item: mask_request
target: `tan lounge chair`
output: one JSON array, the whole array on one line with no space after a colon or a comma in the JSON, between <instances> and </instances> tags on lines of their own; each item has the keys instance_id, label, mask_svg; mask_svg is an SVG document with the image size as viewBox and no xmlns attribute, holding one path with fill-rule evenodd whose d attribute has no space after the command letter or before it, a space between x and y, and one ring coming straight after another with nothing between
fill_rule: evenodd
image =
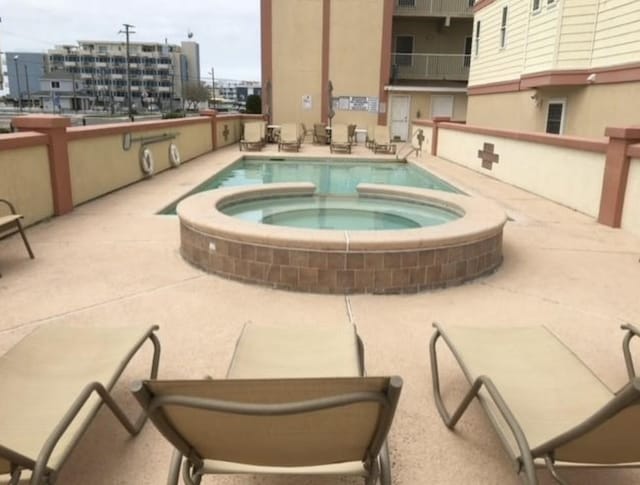
<instances>
[{"instance_id":1,"label":"tan lounge chair","mask_svg":"<svg viewBox=\"0 0 640 485\"><path fill-rule=\"evenodd\" d=\"M263 140L263 126L262 122L249 122L244 124L244 131L243 138L240 142L239 146L241 151L244 149L247 150L261 150L264 145Z\"/></svg>"},{"instance_id":2,"label":"tan lounge chair","mask_svg":"<svg viewBox=\"0 0 640 485\"><path fill-rule=\"evenodd\" d=\"M244 327L225 380L144 381L134 388L134 393L160 431L176 448L167 484L178 484L183 455L182 474L186 484L198 484L204 474L234 474L343 475L360 476L370 485L379 480L385 485L391 483L386 437L392 422L402 385L400 377L363 377L363 346L352 325L325 325L313 327L283 327L249 324Z\"/></svg>"},{"instance_id":3,"label":"tan lounge chair","mask_svg":"<svg viewBox=\"0 0 640 485\"><path fill-rule=\"evenodd\" d=\"M326 128L323 124L315 123L313 130L313 144L321 144L325 145L329 143L329 139Z\"/></svg>"},{"instance_id":4,"label":"tan lounge chair","mask_svg":"<svg viewBox=\"0 0 640 485\"><path fill-rule=\"evenodd\" d=\"M22 238L28 253L31 259L34 259L34 255L25 234L20 220L24 217L17 213L12 203L4 199L0 199L0 203L6 204L11 214L1 215L0 213L0 237L6 237L18 233L20 234ZM2 277L1 272L0 277Z\"/></svg>"},{"instance_id":5,"label":"tan lounge chair","mask_svg":"<svg viewBox=\"0 0 640 485\"><path fill-rule=\"evenodd\" d=\"M377 125L375 128L373 144L373 149L374 153L382 152L395 154L396 150L396 145L390 142L390 140L388 127L386 126Z\"/></svg>"},{"instance_id":6,"label":"tan lounge chair","mask_svg":"<svg viewBox=\"0 0 640 485\"><path fill-rule=\"evenodd\" d=\"M332 135L330 147L330 152L334 152L336 150L341 151L345 151L351 154L351 143L349 137L349 130L347 125L341 124L337 124L332 127Z\"/></svg>"},{"instance_id":7,"label":"tan lounge chair","mask_svg":"<svg viewBox=\"0 0 640 485\"><path fill-rule=\"evenodd\" d=\"M137 435L147 418L143 413L135 422L130 421L109 394L128 363L148 338L155 345L150 377L156 378L160 353L160 344L155 334L156 326L107 328L50 324L42 327L30 334L0 358L0 387L3 396L0 402L0 475L7 474L11 476L10 484L18 484L23 469L32 470L30 485L53 484L56 480L58 471L93 419L104 402L131 435Z\"/></svg>"},{"instance_id":8,"label":"tan lounge chair","mask_svg":"<svg viewBox=\"0 0 640 485\"><path fill-rule=\"evenodd\" d=\"M545 327L474 328L434 325L437 329L430 343L433 388L437 408L447 427L453 429L470 402L477 397L526 483L532 485L538 483L534 466L545 466L558 483L566 483L558 475L557 467L568 466L599 467L640 466L640 378L636 377L629 346L630 339L640 335L640 329L631 325L622 326L627 331L623 346L630 382L617 392L611 391L582 361ZM435 343L441 336L460 365L472 388L451 415L445 407L441 396Z\"/></svg>"},{"instance_id":9,"label":"tan lounge chair","mask_svg":"<svg viewBox=\"0 0 640 485\"><path fill-rule=\"evenodd\" d=\"M281 126L280 139L278 143L278 151L285 150L292 150L299 151L300 145L300 139L299 134L298 125L293 123L286 123Z\"/></svg>"}]
</instances>

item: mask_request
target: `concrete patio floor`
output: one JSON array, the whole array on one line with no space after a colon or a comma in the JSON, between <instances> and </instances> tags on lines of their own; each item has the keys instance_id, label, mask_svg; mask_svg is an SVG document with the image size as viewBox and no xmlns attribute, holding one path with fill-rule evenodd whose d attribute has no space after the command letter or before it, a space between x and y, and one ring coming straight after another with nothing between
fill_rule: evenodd
<instances>
[{"instance_id":1,"label":"concrete patio floor","mask_svg":"<svg viewBox=\"0 0 640 485\"><path fill-rule=\"evenodd\" d=\"M625 322L640 323L640 240L626 232L599 225L589 217L448 162L424 155L418 162L467 191L492 198L505 208L511 218L504 231L504 263L496 273L462 286L413 295L368 295L338 296L292 293L239 283L203 273L184 262L179 253L178 218L154 213L239 156L237 145L210 154L79 207L70 214L38 224L27 231L37 259L29 261L20 240L14 236L0 243L0 354L38 326L72 322L90 325L159 324L162 347L160 377L170 378L224 377L237 338L244 322L314 325L354 320L365 343L367 367L369 375L402 375L405 384L390 437L394 484L519 484L511 463L476 402L453 433L445 429L433 404L427 348L432 320L479 326L545 324L558 335L614 390L626 382L619 326ZM171 448L151 424L132 440L104 408L61 470L60 485L162 484L166 479ZM572 483L603 485L640 483L640 472L626 470L570 471L563 474ZM208 477L203 483L237 484L254 483L269 485L294 484L362 483L354 479L321 479L269 477ZM150 351L136 357L118 385L116 396L134 413L136 406L127 389L133 380L146 374ZM441 366L443 386L449 403L462 395L466 382L450 359L444 358ZM328 148L304 145L302 154L329 153ZM360 146L354 150L354 157L369 157L371 153ZM545 471L539 472L543 485L552 483Z\"/></svg>"}]
</instances>

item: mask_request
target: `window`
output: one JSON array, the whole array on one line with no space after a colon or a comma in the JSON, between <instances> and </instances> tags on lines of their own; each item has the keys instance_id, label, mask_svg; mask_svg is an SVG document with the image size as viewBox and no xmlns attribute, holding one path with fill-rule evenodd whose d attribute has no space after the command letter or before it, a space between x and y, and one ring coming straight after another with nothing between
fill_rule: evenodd
<instances>
[{"instance_id":1,"label":"window","mask_svg":"<svg viewBox=\"0 0 640 485\"><path fill-rule=\"evenodd\" d=\"M547 133L557 134L561 134L564 132L565 110L566 100L562 99L551 99L549 102L547 115L546 130Z\"/></svg>"},{"instance_id":2,"label":"window","mask_svg":"<svg viewBox=\"0 0 640 485\"><path fill-rule=\"evenodd\" d=\"M412 36L396 36L396 48L395 65L400 66L412 66L413 50L413 42L414 40Z\"/></svg>"},{"instance_id":3,"label":"window","mask_svg":"<svg viewBox=\"0 0 640 485\"><path fill-rule=\"evenodd\" d=\"M533 0L533 12L536 12L540 10L541 8L541 0Z\"/></svg>"},{"instance_id":4,"label":"window","mask_svg":"<svg viewBox=\"0 0 640 485\"><path fill-rule=\"evenodd\" d=\"M473 7L475 2L475 0L469 0L468 2L468 6L471 7Z\"/></svg>"},{"instance_id":5,"label":"window","mask_svg":"<svg viewBox=\"0 0 640 485\"><path fill-rule=\"evenodd\" d=\"M415 8L415 0L397 0L397 6L400 7L406 7Z\"/></svg>"},{"instance_id":6,"label":"window","mask_svg":"<svg viewBox=\"0 0 640 485\"><path fill-rule=\"evenodd\" d=\"M557 0L547 0L547 5L553 5L555 4Z\"/></svg>"},{"instance_id":7,"label":"window","mask_svg":"<svg viewBox=\"0 0 640 485\"><path fill-rule=\"evenodd\" d=\"M465 40L464 50L463 65L465 67L469 68L471 63L472 43L472 37L466 37Z\"/></svg>"},{"instance_id":8,"label":"window","mask_svg":"<svg viewBox=\"0 0 640 485\"><path fill-rule=\"evenodd\" d=\"M480 31L481 25L481 21L478 20L476 23L475 42L475 56L477 57L479 54Z\"/></svg>"},{"instance_id":9,"label":"window","mask_svg":"<svg viewBox=\"0 0 640 485\"><path fill-rule=\"evenodd\" d=\"M508 8L506 5L502 10L502 16L500 34L500 47L505 49L506 45L507 22L508 12Z\"/></svg>"},{"instance_id":10,"label":"window","mask_svg":"<svg viewBox=\"0 0 640 485\"><path fill-rule=\"evenodd\" d=\"M51 81L51 89L60 88L60 82L58 81Z\"/></svg>"}]
</instances>

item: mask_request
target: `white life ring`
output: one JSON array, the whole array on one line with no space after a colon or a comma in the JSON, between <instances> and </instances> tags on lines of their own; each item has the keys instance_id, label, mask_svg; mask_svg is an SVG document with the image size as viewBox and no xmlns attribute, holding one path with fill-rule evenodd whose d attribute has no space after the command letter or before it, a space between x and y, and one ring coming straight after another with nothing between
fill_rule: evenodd
<instances>
[{"instance_id":1,"label":"white life ring","mask_svg":"<svg viewBox=\"0 0 640 485\"><path fill-rule=\"evenodd\" d=\"M147 176L151 176L154 171L154 161L152 153L149 148L144 148L141 152L140 163L140 167L143 173Z\"/></svg>"},{"instance_id":2,"label":"white life ring","mask_svg":"<svg viewBox=\"0 0 640 485\"><path fill-rule=\"evenodd\" d=\"M173 143L172 142L169 146L169 159L171 166L176 167L180 165L181 161L180 154L177 146Z\"/></svg>"}]
</instances>

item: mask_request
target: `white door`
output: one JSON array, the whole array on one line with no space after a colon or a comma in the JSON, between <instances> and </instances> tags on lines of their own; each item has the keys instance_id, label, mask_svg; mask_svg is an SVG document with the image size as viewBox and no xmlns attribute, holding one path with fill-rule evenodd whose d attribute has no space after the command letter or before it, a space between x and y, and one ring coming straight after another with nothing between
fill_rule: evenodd
<instances>
[{"instance_id":1,"label":"white door","mask_svg":"<svg viewBox=\"0 0 640 485\"><path fill-rule=\"evenodd\" d=\"M410 100L409 96L393 96L391 100L391 136L393 140L396 137L403 141L407 140L409 128L409 112Z\"/></svg>"},{"instance_id":2,"label":"white door","mask_svg":"<svg viewBox=\"0 0 640 485\"><path fill-rule=\"evenodd\" d=\"M431 118L438 117L446 117L453 118L454 97L450 95L435 95L431 97Z\"/></svg>"}]
</instances>

